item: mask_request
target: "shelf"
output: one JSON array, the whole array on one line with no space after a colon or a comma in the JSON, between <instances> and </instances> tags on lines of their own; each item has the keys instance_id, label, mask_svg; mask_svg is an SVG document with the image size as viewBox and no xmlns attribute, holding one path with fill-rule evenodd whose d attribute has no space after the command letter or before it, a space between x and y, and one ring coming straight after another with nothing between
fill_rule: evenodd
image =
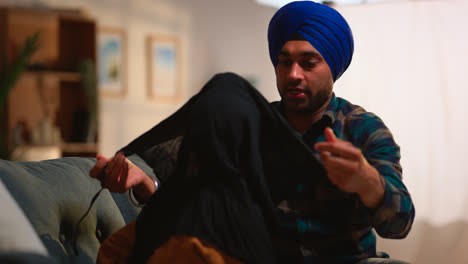
<instances>
[{"instance_id":1,"label":"shelf","mask_svg":"<svg viewBox=\"0 0 468 264\"><path fill-rule=\"evenodd\" d=\"M57 148L61 150L63 152L79 152L90 153L97 152L97 144L95 143L79 143L67 142L69 143L53 144L44 144L34 145L30 144L18 146L17 148L20 149L42 149Z\"/></svg>"},{"instance_id":2,"label":"shelf","mask_svg":"<svg viewBox=\"0 0 468 264\"><path fill-rule=\"evenodd\" d=\"M43 120L48 120L51 127L60 129L60 139L66 143L58 143L55 147L62 156L95 156L98 150L97 143L73 143L87 140L85 136L88 129L90 112L94 112L97 107L97 101L88 95L95 93L94 87L84 86L86 77L78 71L80 64L84 61L89 61L96 65L96 21L84 11L77 9L48 10L8 6L0 8L0 58L15 58L26 40L35 33L40 32L38 48L28 61L29 65L21 74L8 96L6 108L6 117L5 121L7 137L0 140L12 147L14 133L20 128L23 134L19 135L23 140L18 142L39 142L30 139L33 131L42 131ZM24 150L30 152L43 150L47 146L24 146ZM43 134L50 134L48 130ZM97 140L97 135L92 139Z\"/></svg>"},{"instance_id":3,"label":"shelf","mask_svg":"<svg viewBox=\"0 0 468 264\"><path fill-rule=\"evenodd\" d=\"M49 71L26 71L22 74L38 77L54 77L59 78L60 81L73 82L80 82L82 78L80 74L79 73L71 72L50 71Z\"/></svg>"},{"instance_id":4,"label":"shelf","mask_svg":"<svg viewBox=\"0 0 468 264\"><path fill-rule=\"evenodd\" d=\"M95 157L97 153L97 144L93 143L64 143L60 144L33 145L25 145L17 146L14 150L11 156L11 160L22 161L38 161L48 159L54 159L59 158L65 156L78 156Z\"/></svg>"},{"instance_id":5,"label":"shelf","mask_svg":"<svg viewBox=\"0 0 468 264\"><path fill-rule=\"evenodd\" d=\"M51 159L56 159L61 157L61 150L59 145L24 145L16 147L11 155L11 160L18 161L37 161Z\"/></svg>"},{"instance_id":6,"label":"shelf","mask_svg":"<svg viewBox=\"0 0 468 264\"><path fill-rule=\"evenodd\" d=\"M62 152L73 153L97 153L97 144L95 143L63 143L62 142L61 147Z\"/></svg>"}]
</instances>

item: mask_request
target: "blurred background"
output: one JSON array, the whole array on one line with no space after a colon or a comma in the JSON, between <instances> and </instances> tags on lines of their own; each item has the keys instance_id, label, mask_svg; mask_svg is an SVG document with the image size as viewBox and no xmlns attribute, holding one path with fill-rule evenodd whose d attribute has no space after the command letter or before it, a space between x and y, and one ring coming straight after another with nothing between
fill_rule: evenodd
<instances>
[{"instance_id":1,"label":"blurred background","mask_svg":"<svg viewBox=\"0 0 468 264\"><path fill-rule=\"evenodd\" d=\"M11 79L15 72L20 72L16 81L2 86L3 92L10 86L5 101L2 128L8 159L40 159L64 156L93 156L99 153L109 156L175 111L194 94L215 74L221 72L235 72L251 81L268 100L278 100L273 67L269 59L266 33L269 21L278 7L288 1L220 0L0 0L0 50L3 80ZM413 197L416 208L416 221L409 236L401 241L380 239L378 247L393 257L416 263L468 263L468 194L465 190L468 185L468 142L466 138L468 110L466 104L468 96L465 80L468 68L468 2L461 0L342 0L330 2L349 22L355 38L355 53L349 70L335 83L335 94L379 115L391 130L401 147L404 181ZM39 30L37 47L22 68L16 68L25 43Z\"/></svg>"}]
</instances>

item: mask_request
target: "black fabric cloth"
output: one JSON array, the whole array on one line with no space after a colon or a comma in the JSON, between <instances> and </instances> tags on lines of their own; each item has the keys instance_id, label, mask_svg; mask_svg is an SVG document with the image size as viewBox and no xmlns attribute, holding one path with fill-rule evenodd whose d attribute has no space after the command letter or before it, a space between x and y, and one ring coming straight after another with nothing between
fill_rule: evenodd
<instances>
[{"instance_id":1,"label":"black fabric cloth","mask_svg":"<svg viewBox=\"0 0 468 264\"><path fill-rule=\"evenodd\" d=\"M241 77L231 73L217 75L206 84L199 93L192 97L182 108L122 149L125 155L136 153L152 166L161 183L159 189L151 198L138 217L136 228L136 240L132 256L132 263L142 263L172 235L186 235L195 236L215 246L225 253L246 263L277 263L275 237L281 236L275 206L282 200L287 199L294 195L297 182L318 181L325 176L325 170L309 148L292 129L278 111L264 99L260 93Z\"/></svg>"}]
</instances>

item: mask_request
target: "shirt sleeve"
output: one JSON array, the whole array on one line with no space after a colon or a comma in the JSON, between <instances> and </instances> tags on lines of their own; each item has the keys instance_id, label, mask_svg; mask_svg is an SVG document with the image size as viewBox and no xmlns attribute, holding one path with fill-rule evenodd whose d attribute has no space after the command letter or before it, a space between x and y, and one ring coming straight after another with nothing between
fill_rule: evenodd
<instances>
[{"instance_id":1,"label":"shirt sleeve","mask_svg":"<svg viewBox=\"0 0 468 264\"><path fill-rule=\"evenodd\" d=\"M415 209L410 195L402 180L402 168L400 164L400 148L396 143L390 131L378 117L374 116L366 121L362 135L367 136L361 148L365 157L371 165L375 167L385 182L385 189L383 201L376 209L369 209L370 220L371 224L379 235L384 238L404 238L410 231L415 215Z\"/></svg>"}]
</instances>

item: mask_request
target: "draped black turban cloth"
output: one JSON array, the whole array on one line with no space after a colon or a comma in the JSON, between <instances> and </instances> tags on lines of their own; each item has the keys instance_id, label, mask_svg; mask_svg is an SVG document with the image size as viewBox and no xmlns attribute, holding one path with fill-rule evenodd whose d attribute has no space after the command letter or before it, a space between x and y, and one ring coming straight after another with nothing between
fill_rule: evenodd
<instances>
[{"instance_id":1,"label":"draped black turban cloth","mask_svg":"<svg viewBox=\"0 0 468 264\"><path fill-rule=\"evenodd\" d=\"M310 1L296 1L288 4L279 9L274 15L270 22L268 30L268 38L270 58L274 67L276 67L278 54L281 49L294 33L299 33L320 53L327 63L332 73L334 82L343 74L350 64L354 49L354 44L352 32L346 20L334 9L328 6Z\"/></svg>"},{"instance_id":2,"label":"draped black turban cloth","mask_svg":"<svg viewBox=\"0 0 468 264\"><path fill-rule=\"evenodd\" d=\"M294 195L296 186L299 182L306 183L326 177L324 168L311 151L286 123L285 119L264 99L260 93L245 80L233 73L217 74L201 90L176 112L122 149L125 155L136 153L151 165L161 183L159 189L150 199L137 218L136 225L136 240L133 250L131 263L142 263L152 254L154 250L166 242L172 235L183 235L194 236L215 246L226 254L246 263L276 263L276 258L272 238L277 231L278 223L276 207L280 201Z\"/></svg>"}]
</instances>

